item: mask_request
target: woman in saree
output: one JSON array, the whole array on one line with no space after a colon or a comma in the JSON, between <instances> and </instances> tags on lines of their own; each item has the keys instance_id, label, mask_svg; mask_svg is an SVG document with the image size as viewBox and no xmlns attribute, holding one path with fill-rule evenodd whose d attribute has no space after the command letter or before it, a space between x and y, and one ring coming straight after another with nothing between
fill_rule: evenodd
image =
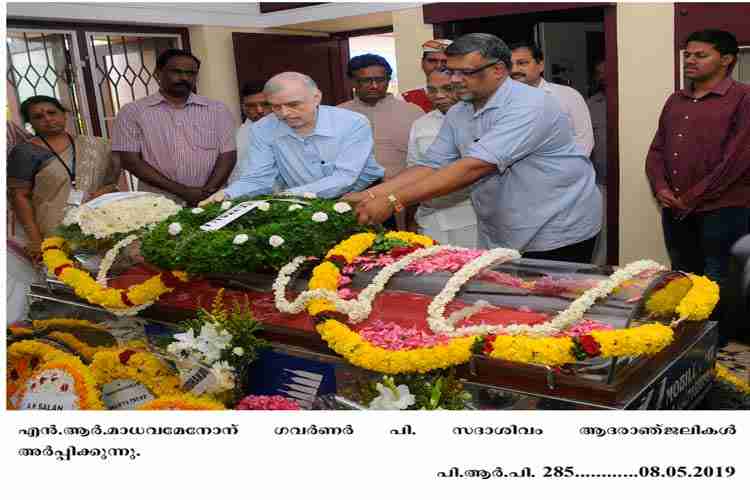
<instances>
[{"instance_id":1,"label":"woman in saree","mask_svg":"<svg viewBox=\"0 0 750 500\"><path fill-rule=\"evenodd\" d=\"M63 219L66 208L83 203L106 193L116 191L119 171L113 164L109 142L102 138L78 135L74 137L66 131L66 110L57 99L47 96L34 96L21 103L21 114L24 120L32 125L36 135L27 141L14 147L8 156L7 172L10 201L17 218L24 230L27 241L26 250L35 261L39 261L41 243L44 238L50 236Z\"/></svg>"}]
</instances>

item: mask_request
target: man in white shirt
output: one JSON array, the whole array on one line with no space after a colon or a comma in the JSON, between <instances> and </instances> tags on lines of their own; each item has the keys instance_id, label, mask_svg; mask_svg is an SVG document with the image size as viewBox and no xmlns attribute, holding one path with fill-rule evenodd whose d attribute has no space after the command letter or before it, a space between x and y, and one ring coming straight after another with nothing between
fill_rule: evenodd
<instances>
[{"instance_id":1,"label":"man in white shirt","mask_svg":"<svg viewBox=\"0 0 750 500\"><path fill-rule=\"evenodd\" d=\"M236 130L237 156L237 161L234 169L228 180L228 184L236 180L239 171L239 167L243 159L247 152L250 141L251 125L267 115L271 113L271 107L263 91L265 82L261 81L251 81L245 83L242 87L240 95L240 102L242 114L244 118L244 123Z\"/></svg>"},{"instance_id":2,"label":"man in white shirt","mask_svg":"<svg viewBox=\"0 0 750 500\"><path fill-rule=\"evenodd\" d=\"M472 248L477 246L477 217L471 202L469 187L456 192L421 203L416 215L416 220L420 228L420 232L443 244ZM445 114L458 100L450 76L440 70L435 70L427 76L426 94L434 109L414 122L410 132L407 157L407 165L411 167L424 163L425 154L436 138L445 119Z\"/></svg>"},{"instance_id":3,"label":"man in white shirt","mask_svg":"<svg viewBox=\"0 0 750 500\"><path fill-rule=\"evenodd\" d=\"M544 69L544 58L541 49L532 42L522 42L510 45L512 58L511 78L541 89L557 98L565 114L569 116L573 126L576 144L582 148L585 156L589 156L594 146L594 137L590 114L584 98L578 91L571 87L556 84L546 81L542 76Z\"/></svg>"}]
</instances>

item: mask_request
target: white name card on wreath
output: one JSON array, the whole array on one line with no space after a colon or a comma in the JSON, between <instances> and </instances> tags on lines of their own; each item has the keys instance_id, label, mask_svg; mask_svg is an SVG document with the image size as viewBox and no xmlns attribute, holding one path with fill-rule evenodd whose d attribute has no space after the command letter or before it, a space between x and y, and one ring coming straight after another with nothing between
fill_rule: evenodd
<instances>
[{"instance_id":1,"label":"white name card on wreath","mask_svg":"<svg viewBox=\"0 0 750 500\"><path fill-rule=\"evenodd\" d=\"M46 369L27 380L24 394L17 406L19 410L79 410L79 395L75 393L75 381L72 375L61 369Z\"/></svg>"},{"instance_id":2,"label":"white name card on wreath","mask_svg":"<svg viewBox=\"0 0 750 500\"><path fill-rule=\"evenodd\" d=\"M156 398L153 395L144 385L136 381L127 379L116 379L102 386L102 401L109 410L132 410L141 405Z\"/></svg>"},{"instance_id":3,"label":"white name card on wreath","mask_svg":"<svg viewBox=\"0 0 750 500\"><path fill-rule=\"evenodd\" d=\"M214 219L200 226L200 229L204 231L215 231L224 227L257 207L259 203L256 201L248 201L236 205L228 210L224 212Z\"/></svg>"}]
</instances>

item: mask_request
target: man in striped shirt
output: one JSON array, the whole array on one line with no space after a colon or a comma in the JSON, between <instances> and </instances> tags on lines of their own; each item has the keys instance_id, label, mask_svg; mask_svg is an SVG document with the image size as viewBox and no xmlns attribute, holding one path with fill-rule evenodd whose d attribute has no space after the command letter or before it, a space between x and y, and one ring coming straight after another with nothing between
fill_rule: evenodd
<instances>
[{"instance_id":1,"label":"man in striped shirt","mask_svg":"<svg viewBox=\"0 0 750 500\"><path fill-rule=\"evenodd\" d=\"M168 49L159 56L156 67L156 76L159 82L159 92L123 106L116 117L112 134L112 151L120 155L122 166L139 179L139 190L154 192L167 196L178 202L194 205L218 190L225 184L236 162L235 125L232 114L224 104L193 93L201 61L189 52L177 49Z\"/></svg>"}]
</instances>

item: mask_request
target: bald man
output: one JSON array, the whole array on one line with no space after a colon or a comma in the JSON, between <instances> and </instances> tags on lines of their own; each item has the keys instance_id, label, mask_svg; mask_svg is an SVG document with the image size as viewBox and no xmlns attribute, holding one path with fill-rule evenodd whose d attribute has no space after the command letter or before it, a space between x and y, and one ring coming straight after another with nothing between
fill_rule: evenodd
<instances>
[{"instance_id":1,"label":"bald man","mask_svg":"<svg viewBox=\"0 0 750 500\"><path fill-rule=\"evenodd\" d=\"M373 134L368 120L360 114L343 109L320 104L322 95L316 84L309 76L300 73L286 72L275 76L268 81L263 90L274 113L254 123L247 154L240 166L237 178L225 189L204 200L200 205L243 196L256 196L271 193L277 179L284 191L295 194L313 193L321 198L336 198L350 192L361 191L383 176L384 170L376 161L373 152Z\"/></svg>"}]
</instances>

